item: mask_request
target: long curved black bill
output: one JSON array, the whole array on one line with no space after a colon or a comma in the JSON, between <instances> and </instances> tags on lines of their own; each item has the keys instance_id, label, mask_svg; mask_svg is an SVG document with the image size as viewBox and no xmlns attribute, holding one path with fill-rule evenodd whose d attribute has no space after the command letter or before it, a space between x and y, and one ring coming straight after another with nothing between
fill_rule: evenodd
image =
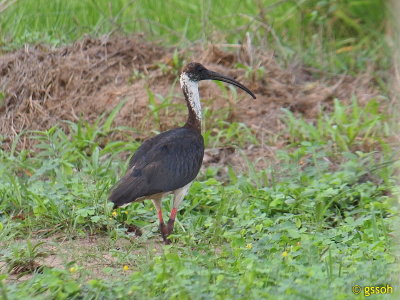
<instances>
[{"instance_id":1,"label":"long curved black bill","mask_svg":"<svg viewBox=\"0 0 400 300\"><path fill-rule=\"evenodd\" d=\"M206 76L207 77L202 80L216 80L225 82L236 86L247 92L249 94L255 99L256 99L256 97L252 91L251 91L246 87L237 81L232 78L225 76L216 72L210 71L208 71Z\"/></svg>"}]
</instances>

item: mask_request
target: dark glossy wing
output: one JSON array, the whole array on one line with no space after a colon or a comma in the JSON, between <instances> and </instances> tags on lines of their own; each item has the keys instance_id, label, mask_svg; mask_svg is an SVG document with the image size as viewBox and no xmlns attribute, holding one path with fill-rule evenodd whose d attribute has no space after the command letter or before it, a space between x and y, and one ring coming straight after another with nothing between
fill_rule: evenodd
<instances>
[{"instance_id":1,"label":"dark glossy wing","mask_svg":"<svg viewBox=\"0 0 400 300\"><path fill-rule=\"evenodd\" d=\"M203 137L194 130L186 128L178 128L167 131L148 140L141 145L132 157L130 161L128 170L126 174L119 182L111 193L110 200L118 206L134 201L138 198L164 192L169 192L184 186L193 180L197 175L202 163L204 152L204 146Z\"/></svg>"}]
</instances>

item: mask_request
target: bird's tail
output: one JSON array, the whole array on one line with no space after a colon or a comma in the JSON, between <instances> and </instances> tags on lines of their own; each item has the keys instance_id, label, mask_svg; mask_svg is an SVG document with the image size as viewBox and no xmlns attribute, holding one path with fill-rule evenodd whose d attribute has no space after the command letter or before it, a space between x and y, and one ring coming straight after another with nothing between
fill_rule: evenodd
<instances>
[{"instance_id":1,"label":"bird's tail","mask_svg":"<svg viewBox=\"0 0 400 300\"><path fill-rule=\"evenodd\" d=\"M140 184L139 182L132 182L138 180L133 180L132 176L125 176L121 178L121 179L114 188L113 188L109 197L109 201L113 202L114 204L114 208L116 208L123 205L134 201L140 196L140 192L138 191Z\"/></svg>"}]
</instances>

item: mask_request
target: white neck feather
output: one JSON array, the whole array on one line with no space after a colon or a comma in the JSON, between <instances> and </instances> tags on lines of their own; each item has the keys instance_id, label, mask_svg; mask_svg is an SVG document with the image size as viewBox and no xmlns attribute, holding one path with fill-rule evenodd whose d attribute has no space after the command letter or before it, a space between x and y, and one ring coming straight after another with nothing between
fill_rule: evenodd
<instances>
[{"instance_id":1,"label":"white neck feather","mask_svg":"<svg viewBox=\"0 0 400 300\"><path fill-rule=\"evenodd\" d=\"M200 99L198 88L198 82L190 80L190 79L186 73L182 73L180 77L180 80L181 88L186 91L188 99L188 102L191 107L195 113L196 117L200 122L202 117Z\"/></svg>"}]
</instances>

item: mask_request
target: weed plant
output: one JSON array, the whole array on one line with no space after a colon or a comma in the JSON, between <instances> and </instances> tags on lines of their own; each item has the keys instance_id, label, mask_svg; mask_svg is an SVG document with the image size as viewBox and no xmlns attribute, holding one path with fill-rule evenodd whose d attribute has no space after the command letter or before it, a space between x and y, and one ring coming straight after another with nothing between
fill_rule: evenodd
<instances>
[{"instance_id":1,"label":"weed plant","mask_svg":"<svg viewBox=\"0 0 400 300\"><path fill-rule=\"evenodd\" d=\"M108 191L126 167L125 153L134 151L140 144L115 142L104 145L102 138L114 130L111 123L120 106L108 116L103 116L92 125L85 122L68 123L68 134L59 126L45 131L24 133L38 142L32 151L0 152L0 233L2 248L0 259L3 263L0 273L0 293L6 299L42 298L117 299L169 298L190 299L214 298L223 299L333 299L358 299L351 291L352 286L395 284L395 255L392 235L398 218L394 173L396 164L390 156L390 147L385 141L385 118L379 117L377 104L373 102L361 108L356 102L346 108L337 101L333 112L322 116L313 124L288 113L283 119L292 138L288 146L278 151L279 163L263 170L239 174L230 169L227 179L216 179L214 169L205 169L193 184L179 212L172 245L154 249L143 246L150 240L159 241L156 218L151 202L138 203L113 211L107 200ZM28 261L40 259L37 250L20 258L13 249L28 236L46 238L40 247L46 251L54 238L61 235L71 241L95 235L103 239L102 244L85 250L81 247L71 254L63 266L52 268L42 265L41 271L18 283L10 283L10 271L21 267ZM227 142L239 143L231 128L222 126L217 128L216 138L209 140L214 146L226 146ZM144 233L141 237L130 238L126 228L133 225L141 227ZM103 265L97 265L94 259L100 255L109 257ZM381 155L369 150L376 142L381 146ZM97 276L91 271L94 266L101 269ZM170 204L166 199L164 209L168 211Z\"/></svg>"}]
</instances>

